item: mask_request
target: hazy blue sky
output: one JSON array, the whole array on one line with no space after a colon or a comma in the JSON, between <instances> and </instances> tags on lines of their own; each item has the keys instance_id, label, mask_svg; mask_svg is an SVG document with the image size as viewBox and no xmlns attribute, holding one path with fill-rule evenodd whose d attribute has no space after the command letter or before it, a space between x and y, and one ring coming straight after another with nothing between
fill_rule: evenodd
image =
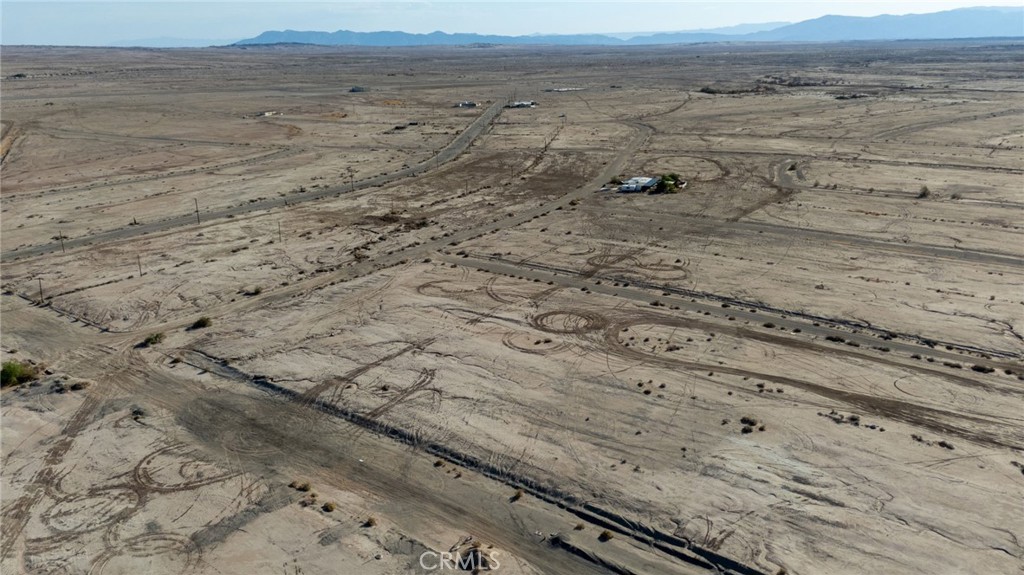
<instances>
[{"instance_id":1,"label":"hazy blue sky","mask_svg":"<svg viewBox=\"0 0 1024 575\"><path fill-rule=\"evenodd\" d=\"M515 2L484 0L456 2L267 2L133 1L129 2L49 1L20 2L3 0L0 9L2 20L1 44L108 45L125 41L167 37L228 42L257 35L264 30L281 29L333 31L343 29L359 31L396 30L422 33L436 31L504 34L671 31L718 27L744 23L805 20L828 14L864 16L931 12L967 6L1020 6L1023 0L944 0L879 2L819 1L785 2L724 0L715 2L699 1L612 2L574 1L552 2L521 0Z\"/></svg>"}]
</instances>

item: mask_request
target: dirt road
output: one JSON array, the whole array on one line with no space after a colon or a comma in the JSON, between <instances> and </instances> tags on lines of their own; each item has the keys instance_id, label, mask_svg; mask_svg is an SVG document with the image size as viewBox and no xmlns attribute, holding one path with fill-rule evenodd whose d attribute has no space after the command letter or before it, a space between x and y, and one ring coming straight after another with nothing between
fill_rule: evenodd
<instances>
[{"instance_id":1,"label":"dirt road","mask_svg":"<svg viewBox=\"0 0 1024 575\"><path fill-rule=\"evenodd\" d=\"M502 101L499 100L486 109L473 123L430 159L388 174L373 177L349 184L338 185L292 195L286 198L269 198L223 209L186 214L161 220L64 240L62 249L60 242L5 251L0 254L0 261L6 262L24 259L55 252L61 250L108 243L171 230L226 218L276 209L377 187L433 169L453 160L469 147L475 139L483 133L502 110ZM238 161L227 165L241 165Z\"/></svg>"}]
</instances>

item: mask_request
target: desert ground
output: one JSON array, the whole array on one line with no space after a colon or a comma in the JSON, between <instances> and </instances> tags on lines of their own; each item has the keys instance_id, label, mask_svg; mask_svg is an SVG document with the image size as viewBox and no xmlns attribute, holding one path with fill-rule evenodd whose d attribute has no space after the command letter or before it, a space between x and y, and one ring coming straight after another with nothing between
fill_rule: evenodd
<instances>
[{"instance_id":1,"label":"desert ground","mask_svg":"<svg viewBox=\"0 0 1024 575\"><path fill-rule=\"evenodd\" d=\"M4 359L36 374L2 391L2 573L152 573L419 574L470 570L514 574L1024 574L1024 52L1019 42L973 41L619 48L474 47L379 49L286 46L174 50L3 48L0 345ZM665 193L617 193L614 181L677 173L681 185ZM516 100L535 100L533 108L505 107Z\"/></svg>"}]
</instances>

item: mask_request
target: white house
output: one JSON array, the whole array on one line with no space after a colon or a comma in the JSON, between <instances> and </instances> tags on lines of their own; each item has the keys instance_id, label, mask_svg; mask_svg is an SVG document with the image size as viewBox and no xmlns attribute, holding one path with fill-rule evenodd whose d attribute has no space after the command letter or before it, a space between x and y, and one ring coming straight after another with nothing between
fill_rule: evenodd
<instances>
[{"instance_id":1,"label":"white house","mask_svg":"<svg viewBox=\"0 0 1024 575\"><path fill-rule=\"evenodd\" d=\"M617 191L624 192L638 192L647 191L655 187L661 179L654 177L640 176L631 178L620 185Z\"/></svg>"}]
</instances>

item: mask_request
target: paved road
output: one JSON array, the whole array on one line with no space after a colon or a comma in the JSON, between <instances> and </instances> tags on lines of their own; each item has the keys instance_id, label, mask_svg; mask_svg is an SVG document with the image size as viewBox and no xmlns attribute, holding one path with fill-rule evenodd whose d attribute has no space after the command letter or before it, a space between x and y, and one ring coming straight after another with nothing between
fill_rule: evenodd
<instances>
[{"instance_id":1,"label":"paved road","mask_svg":"<svg viewBox=\"0 0 1024 575\"><path fill-rule=\"evenodd\" d=\"M206 221L294 205L379 186L433 169L456 158L469 147L472 142L489 127L494 118L501 112L503 102L497 101L488 108L456 138L432 158L392 173L361 180L351 185L340 185L288 196L284 198L278 197L207 212L200 211L200 221ZM171 218L64 240L65 249L69 249L131 238L181 227L196 225L196 213L190 213ZM9 262L24 258L33 257L62 250L59 242L5 251L0 255L0 262Z\"/></svg>"}]
</instances>

